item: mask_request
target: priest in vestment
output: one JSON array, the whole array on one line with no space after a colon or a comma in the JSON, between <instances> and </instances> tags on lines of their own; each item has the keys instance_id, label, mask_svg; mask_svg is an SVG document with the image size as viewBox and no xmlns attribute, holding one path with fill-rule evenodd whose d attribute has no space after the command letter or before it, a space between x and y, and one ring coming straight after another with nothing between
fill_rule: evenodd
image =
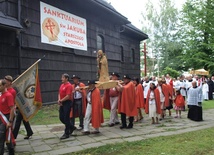
<instances>
[{"instance_id":1,"label":"priest in vestment","mask_svg":"<svg viewBox=\"0 0 214 155\"><path fill-rule=\"evenodd\" d=\"M202 95L202 84L198 83L199 86L198 87L196 81L194 81L192 82L192 86L193 87L189 88L188 93L188 97L187 104L189 109L188 111L188 115L187 117L192 120L195 121L203 121L202 114L202 108L201 104L202 100L201 101Z\"/></svg>"}]
</instances>

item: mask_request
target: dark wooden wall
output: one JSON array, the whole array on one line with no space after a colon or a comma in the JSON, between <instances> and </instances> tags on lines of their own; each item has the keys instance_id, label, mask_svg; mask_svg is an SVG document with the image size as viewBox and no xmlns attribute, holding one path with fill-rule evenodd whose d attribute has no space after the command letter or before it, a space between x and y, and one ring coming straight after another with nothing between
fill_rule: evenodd
<instances>
[{"instance_id":1,"label":"dark wooden wall","mask_svg":"<svg viewBox=\"0 0 214 155\"><path fill-rule=\"evenodd\" d=\"M93 52L98 50L96 47L97 43L96 39L97 35L101 35L104 37L105 45L105 52L107 56L109 65L109 71L111 72L115 71L120 73L121 75L126 74L130 74L130 76L140 76L140 59L139 46L140 42L139 40L120 33L116 26L118 23L112 20L108 16L89 9L84 9L88 4L83 3L79 8L71 3L74 0L68 1L62 1L44 0L43 2L59 8L66 11L86 19L87 21L87 34L88 50L84 51L56 46L41 43L40 26L40 0L22 0L21 15L21 24L24 28L20 35L21 37L21 71L24 71L37 60L45 55L45 57L39 64L39 75L43 100L43 102L53 102L57 100L57 95L59 86L61 83L61 74L66 73L71 74L78 74L83 82L91 79L95 79L97 70L96 63L96 53ZM0 73L1 77L7 74L14 76L18 74L17 68L18 60L18 47L16 43L16 34L11 31L7 37L7 33L3 33L5 36L0 38L0 61ZM7 6L9 9L7 10L9 15L17 18L17 0L9 0ZM123 46L124 50L124 62L121 62L120 46ZM134 49L135 53L135 59L134 63L131 63L131 49ZM31 22L30 27L26 27L24 23L26 19ZM1 36L4 30L0 29ZM102 18L106 16L106 19Z\"/></svg>"},{"instance_id":2,"label":"dark wooden wall","mask_svg":"<svg viewBox=\"0 0 214 155\"><path fill-rule=\"evenodd\" d=\"M5 29L0 29L0 77L1 79L5 77L4 76L9 74L10 75L14 76L18 75L18 53L17 46L18 48L16 37L16 33L13 31L12 31Z\"/></svg>"}]
</instances>

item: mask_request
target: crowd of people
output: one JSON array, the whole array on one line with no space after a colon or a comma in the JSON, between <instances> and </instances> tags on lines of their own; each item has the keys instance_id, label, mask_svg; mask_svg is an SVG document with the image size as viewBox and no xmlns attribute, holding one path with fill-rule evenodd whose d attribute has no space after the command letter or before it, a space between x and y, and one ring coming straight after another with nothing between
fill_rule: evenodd
<instances>
[{"instance_id":1,"label":"crowd of people","mask_svg":"<svg viewBox=\"0 0 214 155\"><path fill-rule=\"evenodd\" d=\"M103 113L103 109L108 109L110 112L110 118L108 124L110 128L118 124L121 124L119 128L122 129L132 129L135 121L136 122L143 119L143 113L148 114L151 119L151 124L157 124L164 119L167 113L171 116L173 107L175 111L174 118L181 118L181 112L185 110L188 106L188 118L194 121L202 121L202 102L205 100L213 100L214 84L214 76L208 79L206 77L190 76L186 76L182 75L176 79L171 78L168 74L159 78L153 77L145 77L141 79L127 75L120 76L118 73L114 72L110 75L109 79L118 83L112 88L101 91L96 86L98 81L94 80L88 81L87 86L84 83L80 82L80 77L74 74L71 78L73 82L69 82L70 76L66 73L62 74L61 80L62 84L60 85L58 97L59 113L59 119L65 126L64 133L59 139L65 139L70 137L74 130L78 130L82 132L83 135L94 134L99 134L101 125L104 121ZM12 87L13 78L8 74L5 78L0 80L0 154L4 154L4 146L5 141L10 155L14 154L15 140L17 137L21 122L22 120L26 128L27 134L23 139L29 139L34 134L28 122L24 121L22 116L15 104L16 91ZM79 117L79 126L75 127L75 118ZM94 129L90 131L90 123ZM121 119L117 118L120 113Z\"/></svg>"},{"instance_id":2,"label":"crowd of people","mask_svg":"<svg viewBox=\"0 0 214 155\"><path fill-rule=\"evenodd\" d=\"M69 81L69 74L62 74L62 85L60 86L58 102L60 106L60 119L63 124L65 124L65 131L63 135L60 139L68 138L75 129L83 132L81 133L85 135L92 134L96 134L100 133L99 129L104 120L103 115L103 108L110 110L110 118L108 124L110 128L118 124L121 124L120 129L129 129L133 128L134 123L142 119L143 119L143 113L148 114L151 119L151 124L157 124L164 119L168 112L171 117L173 108L175 111L174 118L181 118L181 112L186 110L188 106L188 118L194 121L203 121L202 112L202 104L203 100L213 99L209 97L210 91L212 91L207 83L211 83L214 84L214 76L209 80L203 77L194 76L194 77L190 76L186 77L182 75L176 79L171 78L168 74L159 78L154 77L145 77L142 79L135 77L132 78L128 75L124 75L121 79L119 74L115 72L111 73L109 80L117 81L117 85L113 88L107 89L102 93L96 86L97 80L88 81L88 86L86 86L80 81L80 77L76 75L72 75L73 85ZM79 117L79 127L77 128L74 123L75 117ZM89 124L91 124L94 129L90 132ZM121 119L117 118L120 113ZM70 111L67 109L73 109Z\"/></svg>"}]
</instances>

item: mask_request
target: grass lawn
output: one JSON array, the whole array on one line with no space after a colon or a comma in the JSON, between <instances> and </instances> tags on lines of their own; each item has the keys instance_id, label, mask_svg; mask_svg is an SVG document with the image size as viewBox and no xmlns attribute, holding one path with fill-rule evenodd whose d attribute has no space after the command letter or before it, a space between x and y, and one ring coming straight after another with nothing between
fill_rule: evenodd
<instances>
[{"instance_id":1,"label":"grass lawn","mask_svg":"<svg viewBox=\"0 0 214 155\"><path fill-rule=\"evenodd\" d=\"M55 105L43 106L34 117L30 120L30 124L35 125L40 125L53 124L57 124L61 123L59 119L58 105L56 103Z\"/></svg>"},{"instance_id":2,"label":"grass lawn","mask_svg":"<svg viewBox=\"0 0 214 155\"><path fill-rule=\"evenodd\" d=\"M59 112L58 110L59 108L57 104L53 104L55 105L44 106L40 109L38 113L30 120L30 124L34 125L38 125L53 124L57 124L61 123L59 119ZM103 111L104 117L105 119L109 119L110 113L109 111L104 109ZM79 119L74 119L77 121L79 121Z\"/></svg>"},{"instance_id":3,"label":"grass lawn","mask_svg":"<svg viewBox=\"0 0 214 155\"><path fill-rule=\"evenodd\" d=\"M214 153L214 128L210 128L210 129L201 130L193 132L185 133L180 135L176 135L164 137L160 137L152 138L140 141L132 142L117 143L115 144L107 145L96 148L87 149L76 153L72 153L72 155L101 155L99 154L106 155L213 155Z\"/></svg>"},{"instance_id":4,"label":"grass lawn","mask_svg":"<svg viewBox=\"0 0 214 155\"><path fill-rule=\"evenodd\" d=\"M202 104L203 110L210 109L214 109L214 100L210 100L208 101L204 101Z\"/></svg>"},{"instance_id":5,"label":"grass lawn","mask_svg":"<svg viewBox=\"0 0 214 155\"><path fill-rule=\"evenodd\" d=\"M62 123L59 121L59 117L58 106L56 103L55 105L45 106L41 108L43 109L39 110L39 111L34 118L31 119L30 122L32 125L36 125L53 124L57 124ZM214 109L214 100L209 100L211 101L205 101L202 103L203 109L203 110L210 109ZM103 112L104 113L104 117L105 119L109 119L110 113L109 111L104 109ZM79 121L77 118L76 121Z\"/></svg>"}]
</instances>

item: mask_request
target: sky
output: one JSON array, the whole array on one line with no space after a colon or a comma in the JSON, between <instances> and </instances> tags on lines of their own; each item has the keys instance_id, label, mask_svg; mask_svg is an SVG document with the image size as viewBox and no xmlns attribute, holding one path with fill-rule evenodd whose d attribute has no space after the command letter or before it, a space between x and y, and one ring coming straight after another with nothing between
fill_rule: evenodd
<instances>
[{"instance_id":1,"label":"sky","mask_svg":"<svg viewBox=\"0 0 214 155\"><path fill-rule=\"evenodd\" d=\"M132 22L133 25L140 29L142 29L143 25L141 23L142 17L141 13L143 12L145 5L147 1L148 0L105 0L107 1L119 12L123 15L128 18L128 20ZM174 0L176 5L177 8L178 6L178 9L181 9L182 5L185 1L186 0ZM151 1L157 2L157 0L153 0Z\"/></svg>"}]
</instances>

